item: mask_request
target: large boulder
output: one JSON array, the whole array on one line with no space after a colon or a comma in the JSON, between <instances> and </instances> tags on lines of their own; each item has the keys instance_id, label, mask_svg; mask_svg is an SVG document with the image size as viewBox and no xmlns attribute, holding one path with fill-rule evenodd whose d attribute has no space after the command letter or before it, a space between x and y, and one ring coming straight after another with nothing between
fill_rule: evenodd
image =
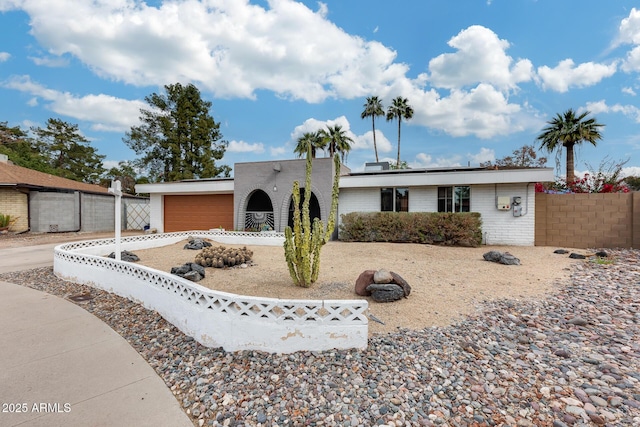
<instances>
[{"instance_id":1,"label":"large boulder","mask_svg":"<svg viewBox=\"0 0 640 427\"><path fill-rule=\"evenodd\" d=\"M398 274L392 271L389 273L392 275L393 279L393 283L397 284L399 286L403 289L404 297L408 297L411 292L411 287L406 280L405 280Z\"/></svg>"},{"instance_id":2,"label":"large boulder","mask_svg":"<svg viewBox=\"0 0 640 427\"><path fill-rule=\"evenodd\" d=\"M508 252L503 253L498 251L493 250L483 254L483 258L487 261L499 263L507 265L520 265L520 260Z\"/></svg>"},{"instance_id":3,"label":"large boulder","mask_svg":"<svg viewBox=\"0 0 640 427\"><path fill-rule=\"evenodd\" d=\"M377 270L366 270L360 274L356 281L355 288L355 293L360 296L369 296L372 294L366 290L368 286L374 283L374 275Z\"/></svg>"},{"instance_id":4,"label":"large boulder","mask_svg":"<svg viewBox=\"0 0 640 427\"><path fill-rule=\"evenodd\" d=\"M372 299L377 302L392 302L401 299L404 295L404 291L401 287L396 284L377 284L373 283L367 287L367 291L371 292Z\"/></svg>"}]
</instances>

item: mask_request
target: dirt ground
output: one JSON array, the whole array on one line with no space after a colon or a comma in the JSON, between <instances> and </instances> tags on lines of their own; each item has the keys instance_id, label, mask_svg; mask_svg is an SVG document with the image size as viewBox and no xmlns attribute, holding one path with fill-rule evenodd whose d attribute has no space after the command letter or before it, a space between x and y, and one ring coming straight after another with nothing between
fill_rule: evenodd
<instances>
[{"instance_id":1,"label":"dirt ground","mask_svg":"<svg viewBox=\"0 0 640 427\"><path fill-rule=\"evenodd\" d=\"M412 291L408 298L389 303L378 303L369 298L369 313L386 324L370 321L369 328L372 334L392 332L398 328L422 329L426 327L449 325L464 315L473 313L482 301L497 299L519 299L542 298L569 276L569 265L577 261L552 252L558 248L544 247L483 246L478 248L447 247L415 244L381 243L352 243L331 241L322 250L319 280L310 288L295 287L289 274L282 247L256 246L247 247L253 251L253 265L247 268L206 269L206 278L197 283L211 289L244 295L288 299L363 299L354 293L355 280L365 270L387 269L396 272L411 285ZM167 272L173 267L192 262L199 251L184 249L185 241L166 247L135 251L143 265ZM490 250L509 252L521 260L521 265L504 265L485 261L481 255ZM215 247L222 244L211 241ZM233 245L222 245L227 247L242 247Z\"/></svg>"}]
</instances>

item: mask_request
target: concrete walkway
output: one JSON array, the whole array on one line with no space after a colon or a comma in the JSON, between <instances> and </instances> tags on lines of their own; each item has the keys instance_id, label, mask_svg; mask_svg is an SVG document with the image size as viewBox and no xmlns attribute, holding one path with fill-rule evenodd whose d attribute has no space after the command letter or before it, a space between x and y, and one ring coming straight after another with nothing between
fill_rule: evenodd
<instances>
[{"instance_id":1,"label":"concrete walkway","mask_svg":"<svg viewBox=\"0 0 640 427\"><path fill-rule=\"evenodd\" d=\"M143 426L194 427L162 380L137 352L124 339L96 317L72 303L52 295L14 284L0 281L0 384L0 426ZM4 268L12 263L4 257ZM23 252L15 250L14 255L24 256Z\"/></svg>"}]
</instances>

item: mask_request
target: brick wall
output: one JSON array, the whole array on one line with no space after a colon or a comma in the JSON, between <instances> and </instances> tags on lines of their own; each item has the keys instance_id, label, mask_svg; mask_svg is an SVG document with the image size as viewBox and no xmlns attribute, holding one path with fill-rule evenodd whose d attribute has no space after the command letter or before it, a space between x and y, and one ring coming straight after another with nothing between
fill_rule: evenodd
<instances>
[{"instance_id":1,"label":"brick wall","mask_svg":"<svg viewBox=\"0 0 640 427\"><path fill-rule=\"evenodd\" d=\"M580 248L640 248L640 192L631 193L587 194L552 194L536 193L536 204L535 245L540 246L558 246Z\"/></svg>"},{"instance_id":2,"label":"brick wall","mask_svg":"<svg viewBox=\"0 0 640 427\"><path fill-rule=\"evenodd\" d=\"M17 216L17 220L10 229L10 231L15 232L25 231L29 228L28 209L28 195L12 189L7 188L5 189L0 189L0 212L4 215L10 215L12 218Z\"/></svg>"}]
</instances>

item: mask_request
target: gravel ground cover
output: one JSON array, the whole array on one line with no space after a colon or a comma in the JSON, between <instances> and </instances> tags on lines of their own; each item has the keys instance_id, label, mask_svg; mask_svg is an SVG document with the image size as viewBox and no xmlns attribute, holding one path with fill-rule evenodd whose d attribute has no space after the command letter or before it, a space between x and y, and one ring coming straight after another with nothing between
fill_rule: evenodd
<instances>
[{"instance_id":1,"label":"gravel ground cover","mask_svg":"<svg viewBox=\"0 0 640 427\"><path fill-rule=\"evenodd\" d=\"M231 352L203 347L152 312L128 300L96 289L56 279L50 267L0 275L1 279L70 299L81 294L86 298L77 303L101 319L129 341L165 381L196 426L285 426L324 425L331 426L412 425L475 426L640 426L640 250L614 250L606 262L584 261L571 265L570 276L544 298L502 299L483 302L481 310L451 325L414 329L400 328L391 333L371 336L367 351L300 352L284 356L253 351Z\"/></svg>"}]
</instances>

